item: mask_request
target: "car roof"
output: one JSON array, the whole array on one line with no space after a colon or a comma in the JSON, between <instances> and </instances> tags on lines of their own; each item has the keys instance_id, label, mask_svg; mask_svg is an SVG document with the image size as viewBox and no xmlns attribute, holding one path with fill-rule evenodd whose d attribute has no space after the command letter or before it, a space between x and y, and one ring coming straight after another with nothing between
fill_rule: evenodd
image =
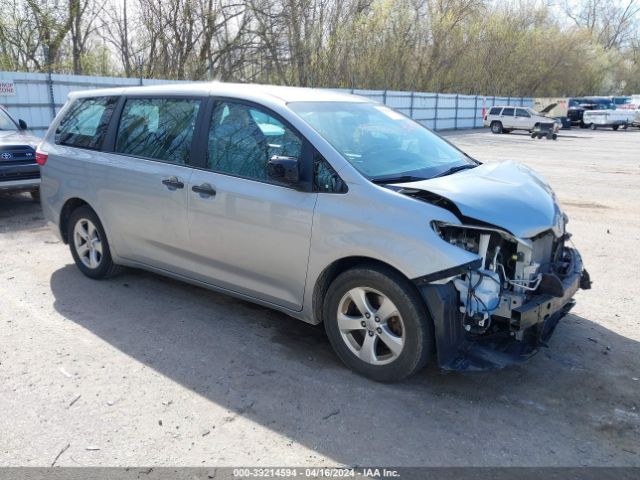
<instances>
[{"instance_id":1,"label":"car roof","mask_svg":"<svg viewBox=\"0 0 640 480\"><path fill-rule=\"evenodd\" d=\"M246 84L215 82L193 82L191 83L173 83L160 85L133 87L127 87L91 90L71 92L69 98L75 98L116 95L145 96L227 96L237 98L245 98L255 100L276 100L284 103L305 101L322 102L372 102L369 99L334 90L254 84Z\"/></svg>"},{"instance_id":2,"label":"car roof","mask_svg":"<svg viewBox=\"0 0 640 480\"><path fill-rule=\"evenodd\" d=\"M489 108L529 108L528 106L518 105L494 105Z\"/></svg>"}]
</instances>

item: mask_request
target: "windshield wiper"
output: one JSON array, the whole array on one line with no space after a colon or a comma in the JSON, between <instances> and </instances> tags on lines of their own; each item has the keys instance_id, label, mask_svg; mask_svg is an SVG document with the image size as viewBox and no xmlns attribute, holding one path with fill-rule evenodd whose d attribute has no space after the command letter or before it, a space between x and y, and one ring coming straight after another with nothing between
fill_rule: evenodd
<instances>
[{"instance_id":1,"label":"windshield wiper","mask_svg":"<svg viewBox=\"0 0 640 480\"><path fill-rule=\"evenodd\" d=\"M376 184L384 184L399 183L421 181L426 179L424 177L420 177L409 175L402 175L404 176L372 178L371 181Z\"/></svg>"},{"instance_id":2,"label":"windshield wiper","mask_svg":"<svg viewBox=\"0 0 640 480\"><path fill-rule=\"evenodd\" d=\"M462 170L474 168L478 166L479 165L473 164L475 165L467 164L465 165L464 165L453 167L431 178L434 178L446 176L447 176Z\"/></svg>"}]
</instances>

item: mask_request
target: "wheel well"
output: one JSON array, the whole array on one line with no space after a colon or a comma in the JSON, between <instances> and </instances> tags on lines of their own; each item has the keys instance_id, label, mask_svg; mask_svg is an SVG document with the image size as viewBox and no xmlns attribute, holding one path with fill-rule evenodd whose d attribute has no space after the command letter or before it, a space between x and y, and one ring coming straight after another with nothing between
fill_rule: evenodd
<instances>
[{"instance_id":1,"label":"wheel well","mask_svg":"<svg viewBox=\"0 0 640 480\"><path fill-rule=\"evenodd\" d=\"M374 265L381 266L392 269L405 278L407 278L404 274L394 267L382 261L368 257L360 256L353 256L340 259L327 266L318 278L314 287L312 302L313 317L317 323L323 323L323 306L324 298L329 287L335 278L342 273L357 266L370 265Z\"/></svg>"},{"instance_id":2,"label":"wheel well","mask_svg":"<svg viewBox=\"0 0 640 480\"><path fill-rule=\"evenodd\" d=\"M82 206L89 205L86 201L78 198L72 198L66 201L61 211L59 224L60 232L62 238L64 243L68 243L67 233L68 227L68 222L71 215L73 211Z\"/></svg>"}]
</instances>

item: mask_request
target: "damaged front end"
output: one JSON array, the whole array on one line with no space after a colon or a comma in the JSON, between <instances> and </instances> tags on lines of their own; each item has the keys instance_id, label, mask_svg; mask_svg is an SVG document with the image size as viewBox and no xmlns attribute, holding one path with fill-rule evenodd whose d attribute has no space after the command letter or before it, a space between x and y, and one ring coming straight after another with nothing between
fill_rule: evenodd
<instances>
[{"instance_id":1,"label":"damaged front end","mask_svg":"<svg viewBox=\"0 0 640 480\"><path fill-rule=\"evenodd\" d=\"M571 236L564 231L566 217L562 216L560 228L549 229L529 239L521 239L504 230L483 224L457 224L433 222L432 226L442 239L458 247L478 255L478 260L455 269L414 279L428 307L434 322L439 365L446 370L481 370L501 368L509 364L527 359L546 343L560 319L567 314L574 304L573 296L579 288L590 288L590 281L578 251L565 245Z\"/></svg>"}]
</instances>

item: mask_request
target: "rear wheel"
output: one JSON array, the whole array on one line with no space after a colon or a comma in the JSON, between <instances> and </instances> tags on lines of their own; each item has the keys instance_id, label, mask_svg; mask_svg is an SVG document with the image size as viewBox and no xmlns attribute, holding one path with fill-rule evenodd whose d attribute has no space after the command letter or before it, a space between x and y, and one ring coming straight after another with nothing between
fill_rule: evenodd
<instances>
[{"instance_id":1,"label":"rear wheel","mask_svg":"<svg viewBox=\"0 0 640 480\"><path fill-rule=\"evenodd\" d=\"M82 206L73 211L68 222L67 238L72 255L77 266L86 276L96 279L107 278L117 273L121 268L113 263L106 234L97 214L89 206Z\"/></svg>"},{"instance_id":2,"label":"rear wheel","mask_svg":"<svg viewBox=\"0 0 640 480\"><path fill-rule=\"evenodd\" d=\"M593 123L592 122L589 126L592 130L596 130L597 128L597 126Z\"/></svg>"},{"instance_id":3,"label":"rear wheel","mask_svg":"<svg viewBox=\"0 0 640 480\"><path fill-rule=\"evenodd\" d=\"M612 128L615 132L616 131L619 129L619 125L613 125Z\"/></svg>"},{"instance_id":4,"label":"rear wheel","mask_svg":"<svg viewBox=\"0 0 640 480\"><path fill-rule=\"evenodd\" d=\"M490 128L492 133L497 134L503 133L502 132L502 123L498 121L494 121L493 123L492 121Z\"/></svg>"},{"instance_id":5,"label":"rear wheel","mask_svg":"<svg viewBox=\"0 0 640 480\"><path fill-rule=\"evenodd\" d=\"M406 278L389 268L373 265L351 269L338 276L330 286L325 297L323 314L326 332L335 352L343 362L353 370L374 380L386 382L401 380L416 372L425 365L432 351L433 337L431 323L427 315L425 306L415 288Z\"/></svg>"}]
</instances>

